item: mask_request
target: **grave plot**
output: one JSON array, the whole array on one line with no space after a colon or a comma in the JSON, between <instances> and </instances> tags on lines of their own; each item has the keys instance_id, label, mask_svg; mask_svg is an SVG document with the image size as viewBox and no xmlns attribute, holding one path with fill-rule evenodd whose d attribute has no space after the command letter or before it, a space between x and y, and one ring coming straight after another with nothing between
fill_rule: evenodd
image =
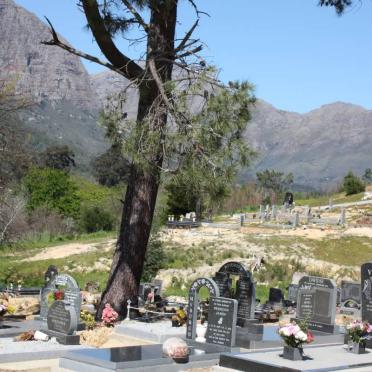
<instances>
[{"instance_id":1,"label":"grave plot","mask_svg":"<svg viewBox=\"0 0 372 372\"><path fill-rule=\"evenodd\" d=\"M335 326L336 304L337 290L335 282L331 279L308 276L303 276L299 281L296 318L303 320L307 320L310 329L326 333L333 333L338 330Z\"/></svg>"}]
</instances>

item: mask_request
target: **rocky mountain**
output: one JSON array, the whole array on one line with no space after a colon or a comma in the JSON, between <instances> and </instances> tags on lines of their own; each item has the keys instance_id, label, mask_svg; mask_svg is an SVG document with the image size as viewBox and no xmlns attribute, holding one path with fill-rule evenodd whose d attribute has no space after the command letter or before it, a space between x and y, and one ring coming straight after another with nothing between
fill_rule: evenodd
<instances>
[{"instance_id":1,"label":"rocky mountain","mask_svg":"<svg viewBox=\"0 0 372 372\"><path fill-rule=\"evenodd\" d=\"M245 136L246 140L256 151L258 156L249 170L242 170L240 177L241 181L254 177L256 171L268 168L282 171L286 173L293 172L296 184L320 188L326 188L339 182L350 169L357 174L362 174L366 168L372 167L372 111L367 110L360 106L339 102L325 105L315 110L302 114L280 110L260 99L252 109L252 119L248 126ZM114 94L127 87L128 83L125 79L112 72L104 72L92 76L92 83L98 93L99 98L103 103L107 96ZM125 109L131 117L135 117L138 95L132 87L128 92Z\"/></svg>"},{"instance_id":2,"label":"rocky mountain","mask_svg":"<svg viewBox=\"0 0 372 372\"><path fill-rule=\"evenodd\" d=\"M5 81L15 85L16 93L22 95L31 103L30 108L21 114L25 129L33 136L32 142L40 149L52 144L67 144L75 151L77 163L81 170L89 167L90 158L104 151L107 146L104 142L104 131L97 125L98 109L99 103L94 90L91 85L90 77L78 57L72 55L57 47L44 45L40 42L51 38L48 27L33 14L18 5L12 0L0 0L0 81Z\"/></svg>"},{"instance_id":3,"label":"rocky mountain","mask_svg":"<svg viewBox=\"0 0 372 372\"><path fill-rule=\"evenodd\" d=\"M31 110L22 113L21 117L25 126L35 137L34 143L41 148L52 143L68 144L75 150L82 169L87 168L91 159L108 146L104 141L103 130L97 125L98 109L102 108L107 97L120 91L128 86L128 81L110 71L104 72L91 76L85 70L79 58L57 48L40 44L41 40L48 40L50 36L46 25L34 15L17 5L11 0L0 0L0 79L14 79L18 92L32 98L34 104ZM305 114L301 114L279 110L264 101L258 101L252 111L252 119L245 134L246 141L259 153L257 158L249 170L241 170L240 181L253 177L256 171L268 168L294 173L296 183L310 187L327 187L336 183L350 170L360 175L367 168L372 166L372 111L351 104L339 102L326 105ZM137 110L138 95L134 87L128 87L124 108L130 118L134 118Z\"/></svg>"}]
</instances>

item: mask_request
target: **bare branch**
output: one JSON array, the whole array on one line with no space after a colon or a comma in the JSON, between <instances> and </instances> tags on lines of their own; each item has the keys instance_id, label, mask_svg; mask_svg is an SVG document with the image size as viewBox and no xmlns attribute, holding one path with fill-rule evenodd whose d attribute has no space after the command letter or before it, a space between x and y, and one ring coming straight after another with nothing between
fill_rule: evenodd
<instances>
[{"instance_id":1,"label":"bare branch","mask_svg":"<svg viewBox=\"0 0 372 372\"><path fill-rule=\"evenodd\" d=\"M191 55L194 55L199 52L204 48L202 47L204 46L200 45L199 46L180 55L177 55L177 58L182 59L180 58L184 58Z\"/></svg>"},{"instance_id":2,"label":"bare branch","mask_svg":"<svg viewBox=\"0 0 372 372\"><path fill-rule=\"evenodd\" d=\"M200 14L203 14L208 16L209 17L211 16L207 13L203 11L200 11L194 1L195 0L188 0L194 9L198 17L200 17Z\"/></svg>"},{"instance_id":3,"label":"bare branch","mask_svg":"<svg viewBox=\"0 0 372 372\"><path fill-rule=\"evenodd\" d=\"M126 79L133 80L140 78L143 73L143 69L133 60L122 53L120 51L116 46L108 30L107 29L100 13L98 4L96 0L80 0L82 4L89 26L100 49L110 63L118 70L122 70Z\"/></svg>"},{"instance_id":4,"label":"bare branch","mask_svg":"<svg viewBox=\"0 0 372 372\"><path fill-rule=\"evenodd\" d=\"M185 36L181 42L180 42L179 46L175 48L175 53L176 53L184 49L186 44L190 38L192 34L198 25L199 20L196 20L196 21L190 29L185 35Z\"/></svg>"},{"instance_id":5,"label":"bare branch","mask_svg":"<svg viewBox=\"0 0 372 372\"><path fill-rule=\"evenodd\" d=\"M146 33L147 31L147 34L149 30L149 26L144 20L141 16L131 4L128 0L122 0L122 1L132 14L140 25L142 26Z\"/></svg>"}]
</instances>

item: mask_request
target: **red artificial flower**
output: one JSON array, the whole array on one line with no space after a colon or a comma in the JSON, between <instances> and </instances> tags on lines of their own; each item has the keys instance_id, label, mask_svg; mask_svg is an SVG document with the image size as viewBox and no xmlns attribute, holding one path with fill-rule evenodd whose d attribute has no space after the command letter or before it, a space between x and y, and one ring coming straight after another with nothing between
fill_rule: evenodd
<instances>
[{"instance_id":1,"label":"red artificial flower","mask_svg":"<svg viewBox=\"0 0 372 372\"><path fill-rule=\"evenodd\" d=\"M62 291L56 291L54 294L55 301L56 300L63 300L64 296L64 292Z\"/></svg>"},{"instance_id":2,"label":"red artificial flower","mask_svg":"<svg viewBox=\"0 0 372 372\"><path fill-rule=\"evenodd\" d=\"M307 343L310 343L314 341L314 336L309 330L307 333Z\"/></svg>"}]
</instances>

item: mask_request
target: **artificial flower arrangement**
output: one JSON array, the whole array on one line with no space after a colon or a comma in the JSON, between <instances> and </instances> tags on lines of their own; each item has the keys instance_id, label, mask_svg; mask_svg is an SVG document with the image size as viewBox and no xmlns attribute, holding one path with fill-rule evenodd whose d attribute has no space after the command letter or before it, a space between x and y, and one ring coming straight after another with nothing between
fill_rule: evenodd
<instances>
[{"instance_id":1,"label":"artificial flower arrangement","mask_svg":"<svg viewBox=\"0 0 372 372\"><path fill-rule=\"evenodd\" d=\"M349 337L353 343L360 344L365 344L366 340L370 338L370 334L372 333L372 325L367 322L363 322L359 320L354 320L353 322L349 323L346 327Z\"/></svg>"},{"instance_id":2,"label":"artificial flower arrangement","mask_svg":"<svg viewBox=\"0 0 372 372\"><path fill-rule=\"evenodd\" d=\"M102 324L108 327L113 327L115 323L118 319L118 313L113 309L109 303L106 303L102 313Z\"/></svg>"},{"instance_id":3,"label":"artificial flower arrangement","mask_svg":"<svg viewBox=\"0 0 372 372\"><path fill-rule=\"evenodd\" d=\"M286 345L295 348L302 348L302 344L313 342L314 338L313 334L307 329L307 324L304 322L298 322L298 324L294 322L283 325L279 329L279 334L284 341Z\"/></svg>"},{"instance_id":4,"label":"artificial flower arrangement","mask_svg":"<svg viewBox=\"0 0 372 372\"><path fill-rule=\"evenodd\" d=\"M5 303L0 303L0 316L5 315L5 313L6 313L8 309L8 305L4 304Z\"/></svg>"}]
</instances>

